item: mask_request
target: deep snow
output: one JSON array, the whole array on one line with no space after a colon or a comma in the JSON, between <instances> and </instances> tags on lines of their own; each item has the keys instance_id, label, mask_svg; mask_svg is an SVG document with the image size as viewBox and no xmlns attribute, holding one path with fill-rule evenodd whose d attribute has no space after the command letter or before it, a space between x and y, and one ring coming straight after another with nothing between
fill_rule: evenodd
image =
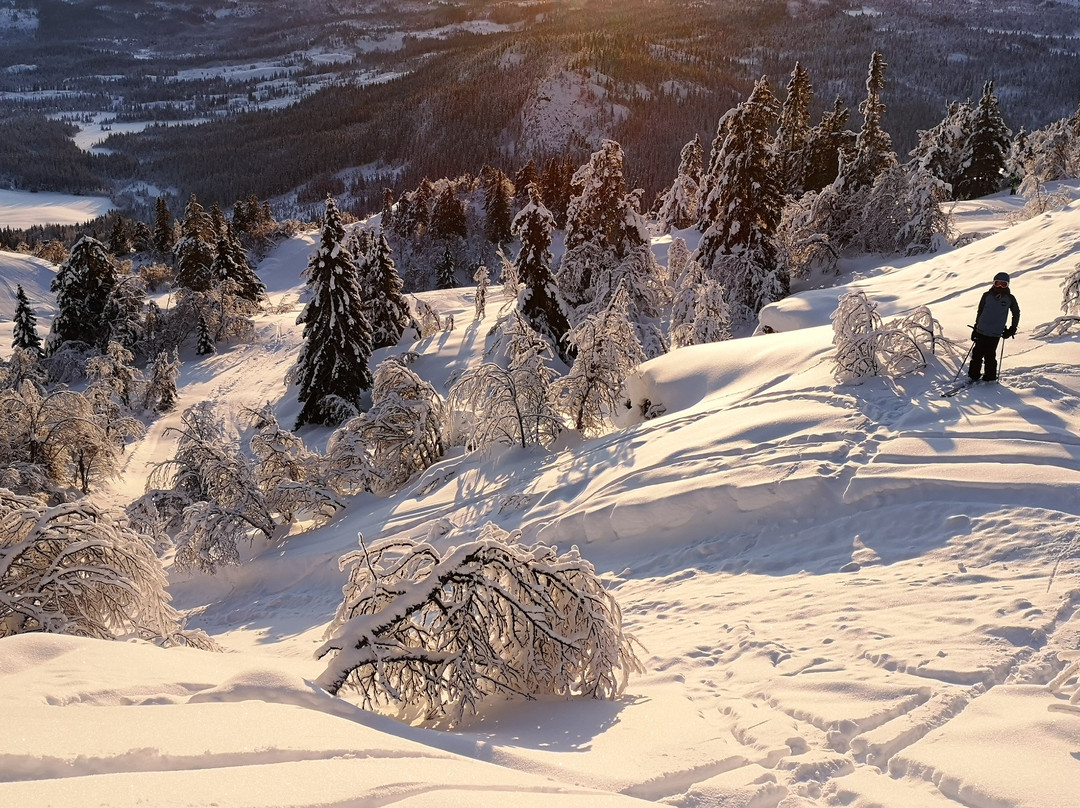
<instances>
[{"instance_id":1,"label":"deep snow","mask_svg":"<svg viewBox=\"0 0 1080 808\"><path fill-rule=\"evenodd\" d=\"M1020 334L1006 344L1001 385L979 385L946 400L936 393L956 373L958 357L944 353L921 375L838 386L831 377L829 316L845 287L814 283L761 315L783 332L680 350L646 364L627 389L631 405L618 432L553 452L506 450L486 459L453 453L392 500L359 495L330 526L251 550L249 562L213 576L172 574L173 602L229 650L224 654L47 636L0 639L0 805L441 806L663 804L736 808L826 806L1075 808L1080 790L1080 712L1077 677L1047 686L1080 652L1080 377L1078 336L1035 340L1030 329L1059 315L1062 282L1080 263L1080 204L1007 228L1003 216L1019 202L1002 196L956 207L961 230L992 234L963 248L919 259L852 263L844 281L863 288L887 318L926 304L963 349L979 295L997 270L1009 271L1022 311ZM331 697L309 684L323 668L311 656L341 596L337 559L363 536L426 535L435 519L450 520L462 541L488 520L564 546L576 543L611 583L647 669L617 702L504 702L452 733L409 727ZM206 398L219 404L243 432L240 409L271 401L283 425L292 424L298 402L282 381L300 346L294 311L258 318L259 343L185 361L179 409ZM417 372L438 386L479 356L502 299L493 288L484 324L473 323L471 288L424 295L458 327L417 344ZM176 412L155 423L105 497L121 504L140 494L150 464L171 455ZM259 267L274 302L295 301L317 233L281 244ZM3 254L0 275L41 270L24 258ZM645 422L636 414L645 398L666 414ZM319 447L327 431L310 431L304 437Z\"/></svg>"}]
</instances>

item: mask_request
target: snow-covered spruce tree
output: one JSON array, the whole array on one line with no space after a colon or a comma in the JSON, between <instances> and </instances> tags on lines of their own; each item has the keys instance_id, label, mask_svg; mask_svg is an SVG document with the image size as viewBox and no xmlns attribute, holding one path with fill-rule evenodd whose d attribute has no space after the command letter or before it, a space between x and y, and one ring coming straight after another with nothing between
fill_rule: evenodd
<instances>
[{"instance_id":1,"label":"snow-covered spruce tree","mask_svg":"<svg viewBox=\"0 0 1080 808\"><path fill-rule=\"evenodd\" d=\"M858 218L858 240L863 250L873 253L919 254L932 250L937 236L947 238L951 228L950 218L940 205L948 199L948 186L914 162L901 166L893 166L879 174L872 186L861 195L863 202Z\"/></svg>"},{"instance_id":2,"label":"snow-covered spruce tree","mask_svg":"<svg viewBox=\"0 0 1080 808\"><path fill-rule=\"evenodd\" d=\"M178 352L174 349L171 355L165 351L160 351L155 358L144 390L143 409L161 414L172 411L175 407L177 395L177 381L181 364L178 356Z\"/></svg>"},{"instance_id":3,"label":"snow-covered spruce tree","mask_svg":"<svg viewBox=\"0 0 1080 808\"><path fill-rule=\"evenodd\" d=\"M633 638L624 632L620 607L576 547L562 554L549 545L523 543L519 532L509 533L489 522L472 538L441 553L430 544L396 537L342 557L341 566L350 570L342 602L316 657L328 661L316 684L336 695L344 686L358 691L364 708L393 704L403 717L457 725L468 713L479 714L490 696L533 699L541 696L613 698L623 692L630 674L644 671L633 649Z\"/></svg>"},{"instance_id":4,"label":"snow-covered spruce tree","mask_svg":"<svg viewBox=\"0 0 1080 808\"><path fill-rule=\"evenodd\" d=\"M408 303L403 292L403 282L397 271L392 255L391 249L384 232L380 230L374 241L367 263L367 276L371 285L370 294L365 302L365 309L372 331L372 349L397 346L406 328L414 324Z\"/></svg>"},{"instance_id":5,"label":"snow-covered spruce tree","mask_svg":"<svg viewBox=\"0 0 1080 808\"><path fill-rule=\"evenodd\" d=\"M336 205L328 196L320 246L306 269L309 300L296 322L304 324L303 336L305 341L293 372L299 389L299 400L304 403L295 425L340 423L358 412L362 393L371 388L372 378L368 364L372 351L371 327L363 312L364 303L359 289L354 258L343 245L344 231Z\"/></svg>"},{"instance_id":6,"label":"snow-covered spruce tree","mask_svg":"<svg viewBox=\"0 0 1080 808\"><path fill-rule=\"evenodd\" d=\"M38 356L41 352L41 340L37 333L36 324L36 317L22 286L18 284L16 292L16 309L14 314L13 327L12 347L26 350Z\"/></svg>"},{"instance_id":7,"label":"snow-covered spruce tree","mask_svg":"<svg viewBox=\"0 0 1080 808\"><path fill-rule=\"evenodd\" d=\"M43 509L37 499L18 496L0 487L0 637L27 632L47 632L106 639L134 636L168 645L191 645L209 650L217 647L203 632L184 631L178 613L169 605L165 573L157 557L143 538L133 531L122 515L101 509L87 499Z\"/></svg>"},{"instance_id":8,"label":"snow-covered spruce tree","mask_svg":"<svg viewBox=\"0 0 1080 808\"><path fill-rule=\"evenodd\" d=\"M542 205L537 188L534 184L529 190L529 202L513 220L511 232L520 239L520 247L515 264L520 285L517 308L533 329L550 343L551 348L562 361L568 363L570 359L566 336L570 329L567 312L551 271L551 231L554 224L553 215Z\"/></svg>"},{"instance_id":9,"label":"snow-covered spruce tree","mask_svg":"<svg viewBox=\"0 0 1080 808\"><path fill-rule=\"evenodd\" d=\"M621 405L620 393L627 377L645 358L635 329L627 317L628 297L625 290L620 287L605 310L588 316L571 331L569 339L576 350L576 357L570 373L554 382L553 391L559 411L566 415L576 430L586 436L601 434Z\"/></svg>"},{"instance_id":10,"label":"snow-covered spruce tree","mask_svg":"<svg viewBox=\"0 0 1080 808\"><path fill-rule=\"evenodd\" d=\"M688 252L675 290L670 327L670 339L673 347L719 342L731 338L731 322L730 311L724 297L724 288L708 277L698 262L689 256Z\"/></svg>"},{"instance_id":11,"label":"snow-covered spruce tree","mask_svg":"<svg viewBox=\"0 0 1080 808\"><path fill-rule=\"evenodd\" d=\"M508 367L503 367L493 361L469 368L451 388L448 395L448 407L460 420L454 426L467 451L489 451L494 445L549 446L562 431L563 421L553 404L551 384L555 375L545 361L551 347L531 327L518 310L514 310L503 327L508 339Z\"/></svg>"},{"instance_id":12,"label":"snow-covered spruce tree","mask_svg":"<svg viewBox=\"0 0 1080 808\"><path fill-rule=\"evenodd\" d=\"M483 264L479 266L474 274L473 279L477 284L477 288L475 293L474 316L474 320L480 321L486 316L486 307L487 295L490 279L490 273L487 266Z\"/></svg>"},{"instance_id":13,"label":"snow-covered spruce tree","mask_svg":"<svg viewBox=\"0 0 1080 808\"><path fill-rule=\"evenodd\" d=\"M685 229L697 222L700 203L700 191L703 167L703 147L699 137L696 133L694 139L685 145L680 154L680 164L677 176L670 189L665 193L658 215L658 222L663 232L668 232L672 229Z\"/></svg>"},{"instance_id":14,"label":"snow-covered spruce tree","mask_svg":"<svg viewBox=\"0 0 1080 808\"><path fill-rule=\"evenodd\" d=\"M569 155L561 157L557 156L549 157L540 176L541 199L554 217L556 229L565 229L568 209L573 193L573 179L577 166Z\"/></svg>"},{"instance_id":15,"label":"snow-covered spruce tree","mask_svg":"<svg viewBox=\"0 0 1080 808\"><path fill-rule=\"evenodd\" d=\"M778 262L773 238L781 216L783 196L774 168L773 149L769 129L775 119L778 106L766 79L761 78L748 99L721 117L710 164L709 194L698 226L703 235L695 256L710 278L725 287L734 322L751 322L763 306L787 295L789 280Z\"/></svg>"},{"instance_id":16,"label":"snow-covered spruce tree","mask_svg":"<svg viewBox=\"0 0 1080 808\"><path fill-rule=\"evenodd\" d=\"M450 243L458 239L466 239L468 234L465 205L457 196L451 183L447 182L442 190L436 198L432 210L429 231L432 237L437 240Z\"/></svg>"},{"instance_id":17,"label":"snow-covered spruce tree","mask_svg":"<svg viewBox=\"0 0 1080 808\"><path fill-rule=\"evenodd\" d=\"M105 351L101 354L90 359L87 365L87 376L90 382L85 393L93 399L114 398L119 405L123 414L128 414L133 407L133 403L144 381L142 374L134 365L134 354L117 341L110 341ZM100 407L94 406L97 410L101 411Z\"/></svg>"},{"instance_id":18,"label":"snow-covered spruce tree","mask_svg":"<svg viewBox=\"0 0 1080 808\"><path fill-rule=\"evenodd\" d=\"M113 223L106 243L108 251L114 256L119 258L128 256L132 251L132 245L131 232L125 219L122 216L118 215L113 219Z\"/></svg>"},{"instance_id":19,"label":"snow-covered spruce tree","mask_svg":"<svg viewBox=\"0 0 1080 808\"><path fill-rule=\"evenodd\" d=\"M875 306L861 289L844 294L832 316L836 351L834 358L834 378L842 384L873 376L899 376L925 369L928 355L932 355L938 346L943 344L941 325L924 306L907 316L883 324Z\"/></svg>"},{"instance_id":20,"label":"snow-covered spruce tree","mask_svg":"<svg viewBox=\"0 0 1080 808\"><path fill-rule=\"evenodd\" d=\"M212 218L198 201L196 196L192 194L186 207L180 230L180 236L173 246L173 253L176 270L176 280L179 285L194 292L205 292L211 287L216 279L211 268L217 255L217 237Z\"/></svg>"},{"instance_id":21,"label":"snow-covered spruce tree","mask_svg":"<svg viewBox=\"0 0 1080 808\"><path fill-rule=\"evenodd\" d=\"M53 321L47 341L47 351L52 355L66 342L80 342L89 347L105 347L110 334L110 325L103 317L109 295L117 281L117 266L100 241L88 236L82 236L75 243L69 257L59 268L50 288L56 295L57 314Z\"/></svg>"},{"instance_id":22,"label":"snow-covered spruce tree","mask_svg":"<svg viewBox=\"0 0 1080 808\"><path fill-rule=\"evenodd\" d=\"M954 192L960 172L966 144L973 130L974 108L970 101L951 103L945 118L929 130L919 130L919 143L909 154L922 169L951 186Z\"/></svg>"},{"instance_id":23,"label":"snow-covered spruce tree","mask_svg":"<svg viewBox=\"0 0 1080 808\"><path fill-rule=\"evenodd\" d=\"M175 540L177 546L176 563L179 567L213 572L222 565L239 563L239 542L250 541L257 531L269 539L274 533L274 522L264 497L256 484L250 462L240 453L238 443L226 434L224 424L209 402L201 402L184 411L181 417L182 427L166 430L180 434L174 458L156 465L148 480L147 491L174 489L182 494L187 503L182 515L183 523Z\"/></svg>"},{"instance_id":24,"label":"snow-covered spruce tree","mask_svg":"<svg viewBox=\"0 0 1080 808\"><path fill-rule=\"evenodd\" d=\"M482 185L484 197L484 232L487 240L496 245L507 244L513 237L511 230L512 218L512 203L514 188L506 174L500 169L488 168L482 175Z\"/></svg>"},{"instance_id":25,"label":"snow-covered spruce tree","mask_svg":"<svg viewBox=\"0 0 1080 808\"><path fill-rule=\"evenodd\" d=\"M429 467L444 454L443 432L447 415L442 400L433 387L423 380L397 357L391 357L380 363L376 370L370 411L348 421L332 434L328 442L326 460L331 487L345 494L368 490L380 496L389 496L399 490L417 473Z\"/></svg>"},{"instance_id":26,"label":"snow-covered spruce tree","mask_svg":"<svg viewBox=\"0 0 1080 808\"><path fill-rule=\"evenodd\" d=\"M882 96L885 85L885 70L887 66L881 53L876 51L871 56L866 85L867 94L859 109L865 119L856 139L853 160L845 169L853 190L872 185L877 176L887 169L895 165L897 161L889 134L882 126L882 119L886 109Z\"/></svg>"},{"instance_id":27,"label":"snow-covered spruce tree","mask_svg":"<svg viewBox=\"0 0 1080 808\"><path fill-rule=\"evenodd\" d=\"M993 82L987 81L984 85L981 99L974 113L971 133L965 145L961 158L961 165L955 187L955 196L960 199L971 199L987 195L1000 190L1005 180L1005 170L1013 133L1004 123L997 98L993 92Z\"/></svg>"},{"instance_id":28,"label":"snow-covered spruce tree","mask_svg":"<svg viewBox=\"0 0 1080 808\"><path fill-rule=\"evenodd\" d=\"M145 311L147 303L146 284L144 280L139 274L125 272L119 274L107 297L102 318L108 325L108 341L117 342L130 349L136 349L143 339L145 331Z\"/></svg>"},{"instance_id":29,"label":"snow-covered spruce tree","mask_svg":"<svg viewBox=\"0 0 1080 808\"><path fill-rule=\"evenodd\" d=\"M811 192L818 191L832 183L837 178L842 158L846 161L854 149L856 135L846 128L850 113L839 96L834 99L833 107L823 113L820 122L809 133L804 153L803 178L804 191Z\"/></svg>"},{"instance_id":30,"label":"snow-covered spruce tree","mask_svg":"<svg viewBox=\"0 0 1080 808\"><path fill-rule=\"evenodd\" d=\"M234 285L234 295L255 304L265 296L266 288L255 272L247 258L246 253L235 234L231 223L225 223L224 232L219 234L216 243L216 256L210 270L214 285L230 280Z\"/></svg>"},{"instance_id":31,"label":"snow-covered spruce tree","mask_svg":"<svg viewBox=\"0 0 1080 808\"><path fill-rule=\"evenodd\" d=\"M249 411L253 426L258 430L250 439L250 448L255 461L253 478L264 497L268 509L286 523L292 523L298 514L306 514L320 523L325 522L346 505L327 484L321 456L307 448L299 437L281 427L269 404L256 411Z\"/></svg>"},{"instance_id":32,"label":"snow-covered spruce tree","mask_svg":"<svg viewBox=\"0 0 1080 808\"><path fill-rule=\"evenodd\" d=\"M200 314L196 331L196 355L203 356L214 354L216 350L213 337L207 324L205 316Z\"/></svg>"},{"instance_id":33,"label":"snow-covered spruce tree","mask_svg":"<svg viewBox=\"0 0 1080 808\"><path fill-rule=\"evenodd\" d=\"M774 165L781 177L780 184L785 193L799 195L803 194L806 163L806 148L811 134L810 119L810 108L813 98L813 90L809 74L800 62L796 63L788 81L786 98L781 106L774 145L775 153Z\"/></svg>"}]
</instances>

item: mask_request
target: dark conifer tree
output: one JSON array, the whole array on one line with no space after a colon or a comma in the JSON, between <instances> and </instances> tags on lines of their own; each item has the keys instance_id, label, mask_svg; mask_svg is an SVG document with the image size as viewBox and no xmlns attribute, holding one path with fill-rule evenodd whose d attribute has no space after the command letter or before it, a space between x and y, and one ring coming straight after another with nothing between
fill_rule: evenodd
<instances>
[{"instance_id":1,"label":"dark conifer tree","mask_svg":"<svg viewBox=\"0 0 1080 808\"><path fill-rule=\"evenodd\" d=\"M808 71L797 61L787 84L787 95L781 107L775 143L777 169L781 174L781 184L787 194L801 195L804 181L805 151L810 134L810 107L813 97L813 90Z\"/></svg>"},{"instance_id":2,"label":"dark conifer tree","mask_svg":"<svg viewBox=\"0 0 1080 808\"><path fill-rule=\"evenodd\" d=\"M485 235L489 242L498 245L510 242L513 237L511 232L513 187L509 179L501 169L489 169L484 178L483 189L484 193Z\"/></svg>"},{"instance_id":3,"label":"dark conifer tree","mask_svg":"<svg viewBox=\"0 0 1080 808\"><path fill-rule=\"evenodd\" d=\"M449 248L446 248L442 257L436 267L436 289L449 289L456 287L455 274L455 264L453 256Z\"/></svg>"},{"instance_id":4,"label":"dark conifer tree","mask_svg":"<svg viewBox=\"0 0 1080 808\"><path fill-rule=\"evenodd\" d=\"M409 305L403 293L403 283L396 269L389 244L383 231L379 232L367 261L367 273L371 286L366 302L365 311L368 315L372 331L372 348L377 349L397 345L405 329L412 321Z\"/></svg>"},{"instance_id":5,"label":"dark conifer tree","mask_svg":"<svg viewBox=\"0 0 1080 808\"><path fill-rule=\"evenodd\" d=\"M121 216L117 215L113 220L113 224L111 228L107 243L109 252L116 257L124 257L130 254L132 250L132 244L131 235L126 220Z\"/></svg>"},{"instance_id":6,"label":"dark conifer tree","mask_svg":"<svg viewBox=\"0 0 1080 808\"><path fill-rule=\"evenodd\" d=\"M383 193L383 200L381 220L381 226L385 229L389 229L393 219L393 207L395 203L393 191L389 188L384 188Z\"/></svg>"},{"instance_id":7,"label":"dark conifer tree","mask_svg":"<svg viewBox=\"0 0 1080 808\"><path fill-rule=\"evenodd\" d=\"M134 227L132 237L132 247L137 252L145 252L153 249L153 236L149 227L145 222L137 221Z\"/></svg>"},{"instance_id":8,"label":"dark conifer tree","mask_svg":"<svg viewBox=\"0 0 1080 808\"><path fill-rule=\"evenodd\" d=\"M567 211L573 194L572 181L576 166L569 156L562 158L555 156L546 161L540 180L540 197L543 203L553 215L556 228L565 228L566 224Z\"/></svg>"},{"instance_id":9,"label":"dark conifer tree","mask_svg":"<svg viewBox=\"0 0 1080 808\"><path fill-rule=\"evenodd\" d=\"M881 53L875 51L872 56L866 83L867 96L859 108L864 117L864 123L856 138L854 155L851 165L843 170L853 189L871 186L879 174L897 164L897 159L892 147L891 138L881 124L886 107L881 97L885 86L885 70L887 66Z\"/></svg>"},{"instance_id":10,"label":"dark conifer tree","mask_svg":"<svg viewBox=\"0 0 1080 808\"><path fill-rule=\"evenodd\" d=\"M522 315L534 330L548 341L562 361L569 364L571 358L567 335L571 326L552 274L550 246L554 218L541 202L538 190L535 185L529 191L529 203L521 210L512 223L512 233L520 238L521 244L515 264L520 286L517 305Z\"/></svg>"},{"instance_id":11,"label":"dark conifer tree","mask_svg":"<svg viewBox=\"0 0 1080 808\"><path fill-rule=\"evenodd\" d=\"M515 203L520 207L528 203L529 198L528 185L538 182L540 178L538 169L534 160L530 160L521 167L515 176L513 182L515 190Z\"/></svg>"},{"instance_id":12,"label":"dark conifer tree","mask_svg":"<svg viewBox=\"0 0 1080 808\"><path fill-rule=\"evenodd\" d=\"M217 238L212 220L193 193L185 210L185 216L181 226L181 236L174 246L173 250L176 267L176 278L179 285L196 292L204 292L210 289L215 281L211 267L217 254L216 244Z\"/></svg>"},{"instance_id":13,"label":"dark conifer tree","mask_svg":"<svg viewBox=\"0 0 1080 808\"><path fill-rule=\"evenodd\" d=\"M41 340L37 333L36 324L36 317L22 286L18 284L16 294L16 309L14 314L12 347L24 349L36 356L41 355Z\"/></svg>"},{"instance_id":14,"label":"dark conifer tree","mask_svg":"<svg viewBox=\"0 0 1080 808\"><path fill-rule=\"evenodd\" d=\"M355 260L344 244L345 232L335 202L328 196L320 246L310 261L306 272L309 300L296 322L304 324L303 336L305 341L295 367L295 378L299 388L298 398L303 405L296 422L297 427L307 424L336 424L358 413L362 394L372 386L372 375L368 365L372 351L371 328L363 312L364 305L358 281Z\"/></svg>"},{"instance_id":15,"label":"dark conifer tree","mask_svg":"<svg viewBox=\"0 0 1080 808\"><path fill-rule=\"evenodd\" d=\"M105 348L109 340L110 328L104 316L110 294L117 281L117 266L100 241L84 234L73 246L70 256L59 268L50 288L56 295L57 314L53 321L47 344L48 353L54 353L64 342L79 341L91 347Z\"/></svg>"},{"instance_id":16,"label":"dark conifer tree","mask_svg":"<svg viewBox=\"0 0 1080 808\"><path fill-rule=\"evenodd\" d=\"M173 225L171 215L164 197L157 197L155 204L155 216L153 232L153 247L161 253L167 253L171 251L174 245Z\"/></svg>"},{"instance_id":17,"label":"dark conifer tree","mask_svg":"<svg viewBox=\"0 0 1080 808\"><path fill-rule=\"evenodd\" d=\"M1005 124L1000 111L998 100L993 92L993 82L987 81L984 85L982 97L975 112L973 130L964 149L959 179L956 184L955 194L958 199L971 199L993 193L1000 190L1005 180L1006 164L1011 144L1011 132Z\"/></svg>"},{"instance_id":18,"label":"dark conifer tree","mask_svg":"<svg viewBox=\"0 0 1080 808\"><path fill-rule=\"evenodd\" d=\"M203 356L213 354L216 350L214 342L204 315L200 313L196 333L196 355Z\"/></svg>"},{"instance_id":19,"label":"dark conifer tree","mask_svg":"<svg viewBox=\"0 0 1080 808\"><path fill-rule=\"evenodd\" d=\"M467 236L467 222L464 204L457 197L449 183L438 196L434 204L430 221L430 232L432 237L441 241L449 242L459 238L464 240Z\"/></svg>"},{"instance_id":20,"label":"dark conifer tree","mask_svg":"<svg viewBox=\"0 0 1080 808\"><path fill-rule=\"evenodd\" d=\"M854 149L856 135L846 128L851 113L844 105L841 98L837 96L831 109L824 112L818 125L810 131L804 153L803 180L803 191L819 191L834 181L838 176L841 154L847 159Z\"/></svg>"}]
</instances>

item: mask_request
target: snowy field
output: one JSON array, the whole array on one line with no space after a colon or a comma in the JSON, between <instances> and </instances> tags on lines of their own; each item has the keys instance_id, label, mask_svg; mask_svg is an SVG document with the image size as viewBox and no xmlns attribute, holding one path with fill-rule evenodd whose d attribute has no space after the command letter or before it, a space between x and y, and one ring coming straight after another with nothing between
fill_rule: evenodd
<instances>
[{"instance_id":1,"label":"snowy field","mask_svg":"<svg viewBox=\"0 0 1080 808\"><path fill-rule=\"evenodd\" d=\"M212 576L172 574L173 602L228 649L224 654L40 635L0 639L0 806L499 806L610 806L654 803L722 808L1076 808L1080 791L1080 683L1070 667L1080 650L1080 337L1035 339L1031 329L1060 315L1061 283L1080 264L1080 204L1007 228L1002 218L1018 201L1003 196L957 206L962 230L990 234L965 247L916 260L852 265L846 281L864 290L887 318L926 304L963 353L979 296L995 272L1009 271L1022 310L1020 334L1005 344L1000 384L975 386L948 400L937 394L956 374L959 357L945 351L923 374L840 386L832 380L830 315L845 287L808 288L764 312L783 332L685 349L645 364L627 390L633 405L619 431L554 452L507 450L485 459L454 452L391 500L361 494L329 526L251 550L248 562ZM411 727L329 696L312 684L324 667L311 657L342 595L337 557L357 547L357 536L426 536L437 518L456 526L442 544L470 540L486 520L565 547L575 543L609 582L647 669L618 701L501 702L453 732ZM125 469L105 497L122 505L140 494L151 464L171 456L180 409L211 400L243 431L241 409L269 401L286 427L299 411L294 391L282 383L301 342L294 311L259 318L259 341L208 357L184 356L180 405L128 451ZM486 322L474 323L472 288L423 295L458 327L414 345L417 372L437 386L480 357L501 300L493 288ZM259 267L274 303L295 300L316 233L281 244ZM636 414L645 399L665 414L645 422ZM17 257L0 263L3 276L17 270ZM320 449L326 431L303 433Z\"/></svg>"},{"instance_id":2,"label":"snowy field","mask_svg":"<svg viewBox=\"0 0 1080 808\"><path fill-rule=\"evenodd\" d=\"M40 224L80 224L106 214L113 208L112 202L106 197L82 196L52 192L35 192L0 189L0 228L24 229Z\"/></svg>"}]
</instances>

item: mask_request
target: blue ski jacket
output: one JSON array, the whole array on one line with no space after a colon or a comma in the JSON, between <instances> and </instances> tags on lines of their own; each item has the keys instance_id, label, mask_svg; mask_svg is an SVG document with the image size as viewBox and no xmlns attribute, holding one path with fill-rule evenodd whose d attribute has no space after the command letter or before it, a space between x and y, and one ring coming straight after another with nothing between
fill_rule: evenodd
<instances>
[{"instance_id":1,"label":"blue ski jacket","mask_svg":"<svg viewBox=\"0 0 1080 808\"><path fill-rule=\"evenodd\" d=\"M1012 328L1017 328L1019 321L1020 310L1017 300L1008 289L991 288L983 294L978 306L975 325L975 330L982 335L992 337L1001 337L1005 329L1009 313L1012 313Z\"/></svg>"}]
</instances>

